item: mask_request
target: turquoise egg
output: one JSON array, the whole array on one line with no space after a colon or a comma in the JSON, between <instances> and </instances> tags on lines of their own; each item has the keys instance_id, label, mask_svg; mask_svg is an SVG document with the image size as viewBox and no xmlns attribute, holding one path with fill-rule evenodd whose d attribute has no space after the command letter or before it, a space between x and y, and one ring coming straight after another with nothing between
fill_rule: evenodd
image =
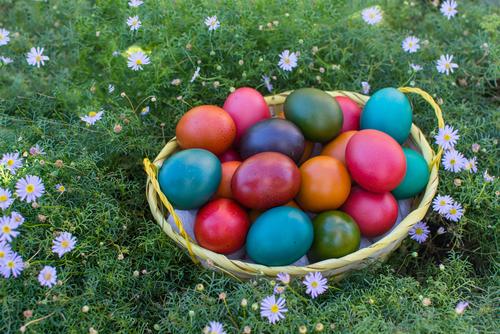
<instances>
[{"instance_id":1,"label":"turquoise egg","mask_svg":"<svg viewBox=\"0 0 500 334\"><path fill-rule=\"evenodd\" d=\"M271 209L261 214L253 224L248 232L246 248L248 256L257 263L269 266L283 266L288 265L296 261L306 254L313 242L313 226L309 217L302 211L294 207L280 206Z\"/></svg>"},{"instance_id":2,"label":"turquoise egg","mask_svg":"<svg viewBox=\"0 0 500 334\"><path fill-rule=\"evenodd\" d=\"M384 88L379 90L370 97L363 109L360 120L360 129L375 129L384 132L388 134L401 144L408 138L412 123L412 109L409 101L405 94L394 88Z\"/></svg>"},{"instance_id":3,"label":"turquoise egg","mask_svg":"<svg viewBox=\"0 0 500 334\"><path fill-rule=\"evenodd\" d=\"M198 208L207 202L217 190L222 176L222 171L220 162L214 154L204 149L187 149L174 154L163 163L158 175L158 180L162 191L171 203L176 209L187 210Z\"/></svg>"},{"instance_id":4,"label":"turquoise egg","mask_svg":"<svg viewBox=\"0 0 500 334\"><path fill-rule=\"evenodd\" d=\"M403 180L392 192L396 199L407 199L415 196L424 190L429 180L429 169L427 163L420 153L408 148L403 148L404 156L405 154L407 168L406 169L406 173Z\"/></svg>"}]
</instances>

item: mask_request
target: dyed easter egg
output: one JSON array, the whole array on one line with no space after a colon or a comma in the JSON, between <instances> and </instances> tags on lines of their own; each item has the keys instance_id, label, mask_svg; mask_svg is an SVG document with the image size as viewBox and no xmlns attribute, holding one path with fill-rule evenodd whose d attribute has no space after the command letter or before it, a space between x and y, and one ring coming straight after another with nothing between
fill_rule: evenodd
<instances>
[{"instance_id":1,"label":"dyed easter egg","mask_svg":"<svg viewBox=\"0 0 500 334\"><path fill-rule=\"evenodd\" d=\"M186 210L198 208L207 202L217 190L221 179L221 165L216 156L207 150L199 149L187 149L174 154L165 161L159 171L158 178L161 190L171 203L177 209Z\"/></svg>"},{"instance_id":2,"label":"dyed easter egg","mask_svg":"<svg viewBox=\"0 0 500 334\"><path fill-rule=\"evenodd\" d=\"M341 109L343 116L343 122L342 127L340 132L342 133L348 131L359 130L359 126L362 109L358 104L351 99L347 97L343 96L336 96L335 99L338 103Z\"/></svg>"},{"instance_id":3,"label":"dyed easter egg","mask_svg":"<svg viewBox=\"0 0 500 334\"><path fill-rule=\"evenodd\" d=\"M410 132L412 121L412 109L409 101L405 94L394 88L384 88L374 93L369 99L365 105L361 114L360 125L360 129L375 129L386 133L395 139L398 143L402 144L407 139Z\"/></svg>"},{"instance_id":4,"label":"dyed easter egg","mask_svg":"<svg viewBox=\"0 0 500 334\"><path fill-rule=\"evenodd\" d=\"M258 153L265 152L275 152L282 153L298 163L304 151L304 137L297 126L291 122L287 120L276 118L260 121L248 129L241 139L239 148L242 159L245 159Z\"/></svg>"},{"instance_id":5,"label":"dyed easter egg","mask_svg":"<svg viewBox=\"0 0 500 334\"><path fill-rule=\"evenodd\" d=\"M420 153L408 148L402 148L406 159L406 172L403 180L391 193L398 199L404 199L416 196L418 194L425 189L429 179L429 169L427 163Z\"/></svg>"},{"instance_id":6,"label":"dyed easter egg","mask_svg":"<svg viewBox=\"0 0 500 334\"><path fill-rule=\"evenodd\" d=\"M280 153L272 152L263 152L255 155L244 161L236 171L232 179L232 192L235 199L246 207L259 210L267 209L275 206L284 205L295 197L300 188L300 174L299 170L293 161L288 157Z\"/></svg>"},{"instance_id":7,"label":"dyed easter egg","mask_svg":"<svg viewBox=\"0 0 500 334\"><path fill-rule=\"evenodd\" d=\"M239 154L235 149L231 148L229 149L218 156L219 159L222 163L232 161L241 161L241 158Z\"/></svg>"},{"instance_id":8,"label":"dyed easter egg","mask_svg":"<svg viewBox=\"0 0 500 334\"><path fill-rule=\"evenodd\" d=\"M351 181L346 167L338 160L328 156L317 156L308 160L300 166L301 181L300 190L296 198L300 207L307 211L317 212L336 209L342 205L347 198L349 194L351 186Z\"/></svg>"},{"instance_id":9,"label":"dyed easter egg","mask_svg":"<svg viewBox=\"0 0 500 334\"><path fill-rule=\"evenodd\" d=\"M380 193L373 193L356 186L352 188L349 197L340 210L345 212L353 218L359 227L362 236L369 238L381 235L390 230L397 220L398 212L397 202L394 197L390 192Z\"/></svg>"},{"instance_id":10,"label":"dyed easter egg","mask_svg":"<svg viewBox=\"0 0 500 334\"><path fill-rule=\"evenodd\" d=\"M309 258L314 261L320 261L332 258L338 258L349 254L359 249L361 236L359 228L353 218L341 211L327 211L318 215L313 219L314 237L313 244L309 254Z\"/></svg>"},{"instance_id":11,"label":"dyed easter egg","mask_svg":"<svg viewBox=\"0 0 500 334\"><path fill-rule=\"evenodd\" d=\"M231 187L231 182L234 174L237 169L242 163L239 161L229 161L221 164L222 172L222 176L221 181L217 190L215 196L221 198L233 198Z\"/></svg>"},{"instance_id":12,"label":"dyed easter egg","mask_svg":"<svg viewBox=\"0 0 500 334\"><path fill-rule=\"evenodd\" d=\"M285 99L284 107L285 117L299 127L306 139L315 142L328 142L340 133L343 121L343 116L339 105L335 99L323 91L313 88L302 88L294 91Z\"/></svg>"},{"instance_id":13,"label":"dyed easter egg","mask_svg":"<svg viewBox=\"0 0 500 334\"><path fill-rule=\"evenodd\" d=\"M313 238L313 226L308 216L300 210L292 207L281 206L269 210L261 214L251 226L247 236L246 246L248 256L257 263L269 266L281 266L288 265L298 260L306 254L312 244Z\"/></svg>"},{"instance_id":14,"label":"dyed easter egg","mask_svg":"<svg viewBox=\"0 0 500 334\"><path fill-rule=\"evenodd\" d=\"M386 192L395 189L403 179L406 171L406 163L405 156L401 147L393 138L386 134L377 130L361 130L352 136L349 141L346 148L345 157L347 167L354 181L367 190L374 192Z\"/></svg>"},{"instance_id":15,"label":"dyed easter egg","mask_svg":"<svg viewBox=\"0 0 500 334\"><path fill-rule=\"evenodd\" d=\"M205 149L217 155L222 153L228 149L232 144L236 136L236 126L231 117L225 110L217 106L211 105L203 105L191 109L182 116L176 127L176 138L180 146L185 149L194 148L200 148Z\"/></svg>"},{"instance_id":16,"label":"dyed easter egg","mask_svg":"<svg viewBox=\"0 0 500 334\"><path fill-rule=\"evenodd\" d=\"M229 199L217 199L208 203L199 210L194 227L194 231L196 239L199 245L212 251L223 254L230 254L242 248L245 242L250 223L246 211L235 202Z\"/></svg>"},{"instance_id":17,"label":"dyed easter egg","mask_svg":"<svg viewBox=\"0 0 500 334\"><path fill-rule=\"evenodd\" d=\"M321 155L329 156L334 158L340 161L345 165L346 164L345 159L345 152L347 144L353 135L357 133L357 131L347 131L343 132L330 142L324 146L322 150Z\"/></svg>"},{"instance_id":18,"label":"dyed easter egg","mask_svg":"<svg viewBox=\"0 0 500 334\"><path fill-rule=\"evenodd\" d=\"M223 108L232 118L236 126L236 142L237 144L248 128L249 128L254 124L262 120L270 118L271 116L269 109L262 95L255 89L247 87L243 87L237 89L229 95L225 101Z\"/></svg>"},{"instance_id":19,"label":"dyed easter egg","mask_svg":"<svg viewBox=\"0 0 500 334\"><path fill-rule=\"evenodd\" d=\"M299 166L301 164L310 158L314 148L315 144L314 142L308 141L306 140L305 142L304 151L302 156L299 162Z\"/></svg>"}]
</instances>

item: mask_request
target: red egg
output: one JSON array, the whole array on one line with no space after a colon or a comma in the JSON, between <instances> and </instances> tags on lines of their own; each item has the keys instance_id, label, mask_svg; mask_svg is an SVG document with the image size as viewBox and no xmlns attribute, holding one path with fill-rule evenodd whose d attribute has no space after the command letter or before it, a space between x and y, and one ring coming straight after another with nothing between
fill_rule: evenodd
<instances>
[{"instance_id":1,"label":"red egg","mask_svg":"<svg viewBox=\"0 0 500 334\"><path fill-rule=\"evenodd\" d=\"M236 171L232 179L232 192L235 199L246 207L258 210L264 210L269 208L286 204L295 197L300 188L300 174L299 170L293 161L288 157L280 153L272 152L264 152L255 155L244 161Z\"/></svg>"},{"instance_id":2,"label":"red egg","mask_svg":"<svg viewBox=\"0 0 500 334\"><path fill-rule=\"evenodd\" d=\"M359 126L362 109L358 104L351 99L347 97L343 96L334 97L339 104L342 111L343 117L343 124L340 133L352 130L359 130Z\"/></svg>"},{"instance_id":3,"label":"red egg","mask_svg":"<svg viewBox=\"0 0 500 334\"><path fill-rule=\"evenodd\" d=\"M227 97L223 107L230 115L236 125L236 143L238 143L240 139L249 127L262 120L270 118L271 116L269 109L262 95L255 89L247 87L243 87L237 89Z\"/></svg>"},{"instance_id":4,"label":"red egg","mask_svg":"<svg viewBox=\"0 0 500 334\"><path fill-rule=\"evenodd\" d=\"M231 148L226 151L218 156L218 157L222 163L232 161L241 161L241 158L239 154L235 149Z\"/></svg>"},{"instance_id":5,"label":"red egg","mask_svg":"<svg viewBox=\"0 0 500 334\"><path fill-rule=\"evenodd\" d=\"M224 254L229 254L241 248L245 243L250 224L246 211L235 202L229 199L218 199L210 202L200 209L195 220L194 231L196 240L199 245L214 252Z\"/></svg>"},{"instance_id":6,"label":"red egg","mask_svg":"<svg viewBox=\"0 0 500 334\"><path fill-rule=\"evenodd\" d=\"M406 161L405 156L401 147L392 137L380 131L379 130L361 130L351 137L347 145L345 153L345 158L348 169L352 177L361 187L372 192L378 192L382 193L395 189L404 178L406 171Z\"/></svg>"},{"instance_id":7,"label":"red egg","mask_svg":"<svg viewBox=\"0 0 500 334\"><path fill-rule=\"evenodd\" d=\"M390 192L380 193L373 193L356 186L351 189L350 195L347 200L340 209L352 217L359 226L362 236L370 238L378 236L383 234L390 230L397 220L398 212L397 202L394 197Z\"/></svg>"}]
</instances>

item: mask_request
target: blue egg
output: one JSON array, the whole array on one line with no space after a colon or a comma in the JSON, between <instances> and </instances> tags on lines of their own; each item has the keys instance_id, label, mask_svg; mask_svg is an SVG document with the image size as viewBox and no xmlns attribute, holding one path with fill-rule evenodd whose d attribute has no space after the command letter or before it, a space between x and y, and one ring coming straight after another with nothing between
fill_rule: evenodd
<instances>
[{"instance_id":1,"label":"blue egg","mask_svg":"<svg viewBox=\"0 0 500 334\"><path fill-rule=\"evenodd\" d=\"M188 149L176 153L164 161L158 175L158 180L162 191L171 203L176 209L187 210L198 208L207 202L217 190L222 176L222 171L219 159L212 153L203 149Z\"/></svg>"},{"instance_id":2,"label":"blue egg","mask_svg":"<svg viewBox=\"0 0 500 334\"><path fill-rule=\"evenodd\" d=\"M279 206L271 209L260 215L250 228L247 237L247 242L246 246L248 256L257 263L269 266L281 266L290 265L305 255L312 245L313 239L313 226L309 217L302 211L296 208L285 206Z\"/></svg>"},{"instance_id":3,"label":"blue egg","mask_svg":"<svg viewBox=\"0 0 500 334\"><path fill-rule=\"evenodd\" d=\"M411 129L412 121L412 109L409 101L405 94L394 88L384 88L374 93L369 99L363 108L360 120L360 129L375 129L386 133L395 139L398 143L402 144L408 137Z\"/></svg>"}]
</instances>

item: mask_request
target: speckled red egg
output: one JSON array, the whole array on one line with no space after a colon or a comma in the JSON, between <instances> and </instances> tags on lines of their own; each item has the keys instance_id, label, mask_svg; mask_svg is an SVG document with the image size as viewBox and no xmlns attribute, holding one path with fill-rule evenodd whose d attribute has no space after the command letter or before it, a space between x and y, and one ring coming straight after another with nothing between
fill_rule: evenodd
<instances>
[{"instance_id":1,"label":"speckled red egg","mask_svg":"<svg viewBox=\"0 0 500 334\"><path fill-rule=\"evenodd\" d=\"M236 171L233 177L231 186L233 195L235 199L246 207L258 210L264 210L273 207L286 204L296 196L300 188L300 173L295 163L288 157L280 153L272 152L264 152L255 155L244 161Z\"/></svg>"},{"instance_id":2,"label":"speckled red egg","mask_svg":"<svg viewBox=\"0 0 500 334\"><path fill-rule=\"evenodd\" d=\"M334 98L338 103L342 111L343 117L343 124L340 132L342 133L348 131L355 130L359 130L361 113L362 113L362 108L355 102L351 99L347 97L343 96L338 96Z\"/></svg>"},{"instance_id":3,"label":"speckled red egg","mask_svg":"<svg viewBox=\"0 0 500 334\"><path fill-rule=\"evenodd\" d=\"M346 147L345 156L346 164L351 175L355 182L365 189L374 192L385 192L390 191L396 188L404 178L406 171L406 158L400 145L390 136L380 131L368 129L359 131L351 137Z\"/></svg>"}]
</instances>

